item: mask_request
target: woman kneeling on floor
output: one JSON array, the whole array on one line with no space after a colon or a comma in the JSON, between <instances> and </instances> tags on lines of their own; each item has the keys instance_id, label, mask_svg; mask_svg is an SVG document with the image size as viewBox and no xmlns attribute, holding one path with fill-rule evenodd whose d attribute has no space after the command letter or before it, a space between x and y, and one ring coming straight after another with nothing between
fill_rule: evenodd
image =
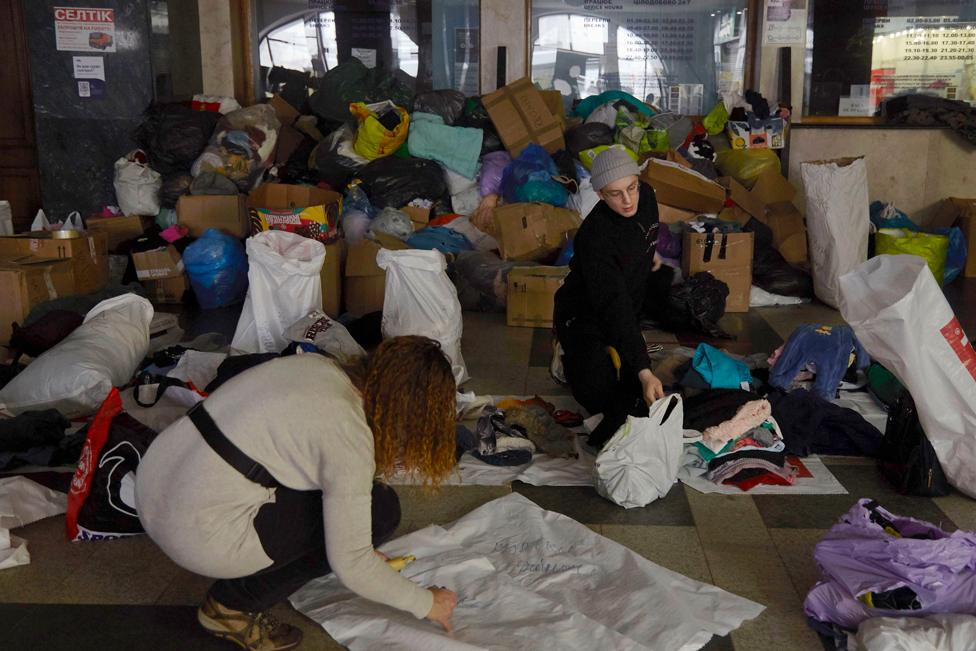
<instances>
[{"instance_id":1,"label":"woman kneeling on floor","mask_svg":"<svg viewBox=\"0 0 976 651\"><path fill-rule=\"evenodd\" d=\"M136 494L139 517L152 539L178 564L194 573L217 578L197 614L205 630L253 651L280 651L298 646L302 631L276 620L266 611L314 578L333 572L347 588L366 598L442 624L446 630L457 599L452 591L439 588L424 589L393 571L373 548L392 535L400 521L399 499L391 487L373 480L402 468L435 485L449 473L455 462L455 385L450 365L437 343L424 337L399 337L384 342L371 357L364 372L346 371L333 359L313 353L272 360L234 377L156 438L139 466Z\"/></svg>"}]
</instances>

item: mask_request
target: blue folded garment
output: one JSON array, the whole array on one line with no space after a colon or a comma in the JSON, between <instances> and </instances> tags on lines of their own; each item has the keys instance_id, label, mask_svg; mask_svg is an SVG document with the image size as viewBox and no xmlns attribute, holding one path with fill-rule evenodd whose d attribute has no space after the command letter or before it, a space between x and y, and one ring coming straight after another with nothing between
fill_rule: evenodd
<instances>
[{"instance_id":1,"label":"blue folded garment","mask_svg":"<svg viewBox=\"0 0 976 651\"><path fill-rule=\"evenodd\" d=\"M447 126L439 115L416 112L411 115L411 120L407 142L408 150L411 156L437 161L449 169L470 179L474 179L478 172L478 165L484 133L481 129Z\"/></svg>"}]
</instances>

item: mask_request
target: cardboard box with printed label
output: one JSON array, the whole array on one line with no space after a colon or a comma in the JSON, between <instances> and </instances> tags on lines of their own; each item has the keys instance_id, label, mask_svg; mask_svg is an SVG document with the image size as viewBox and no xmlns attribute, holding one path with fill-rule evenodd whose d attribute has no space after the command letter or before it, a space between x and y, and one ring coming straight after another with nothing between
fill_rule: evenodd
<instances>
[{"instance_id":1,"label":"cardboard box with printed label","mask_svg":"<svg viewBox=\"0 0 976 651\"><path fill-rule=\"evenodd\" d=\"M174 246L170 245L153 250L132 253L132 258L136 271L137 277L140 281L155 280L182 276L184 272L184 264L180 253Z\"/></svg>"},{"instance_id":2,"label":"cardboard box with printed label","mask_svg":"<svg viewBox=\"0 0 976 651\"><path fill-rule=\"evenodd\" d=\"M726 303L726 312L748 312L752 282L753 233L713 233L709 234L690 232L684 234L682 256L682 271L686 278L700 272L707 272L730 287Z\"/></svg>"},{"instance_id":3,"label":"cardboard box with printed label","mask_svg":"<svg viewBox=\"0 0 976 651\"><path fill-rule=\"evenodd\" d=\"M70 261L75 294L86 294L101 290L108 283L109 275L108 238L104 232L90 232L73 239L56 239L51 232L36 232L18 235L0 237L0 259L17 259L31 257L56 260L65 259Z\"/></svg>"},{"instance_id":4,"label":"cardboard box with printed label","mask_svg":"<svg viewBox=\"0 0 976 651\"><path fill-rule=\"evenodd\" d=\"M22 325L33 307L41 303L74 294L74 279L71 262L67 260L52 260L27 256L19 259L0 261L0 345L9 343L14 321Z\"/></svg>"},{"instance_id":5,"label":"cardboard box with printed label","mask_svg":"<svg viewBox=\"0 0 976 651\"><path fill-rule=\"evenodd\" d=\"M944 200L938 208L930 224L931 228L948 228L956 225L960 227L967 241L967 257L964 272L965 277L976 277L976 198L958 198L952 197Z\"/></svg>"},{"instance_id":6,"label":"cardboard box with printed label","mask_svg":"<svg viewBox=\"0 0 976 651\"><path fill-rule=\"evenodd\" d=\"M576 211L540 203L515 203L498 207L494 211L495 228L502 259L509 260L542 262L558 253L564 242L566 233L580 227L582 220Z\"/></svg>"},{"instance_id":7,"label":"cardboard box with printed label","mask_svg":"<svg viewBox=\"0 0 976 651\"><path fill-rule=\"evenodd\" d=\"M349 246L346 254L343 287L346 311L357 317L382 310L385 296L385 278L386 272L377 265L376 256L383 247L395 250L408 248L406 244L392 237L384 240L382 244L369 240L361 240Z\"/></svg>"},{"instance_id":8,"label":"cardboard box with printed label","mask_svg":"<svg viewBox=\"0 0 976 651\"><path fill-rule=\"evenodd\" d=\"M149 298L153 303L166 304L178 304L182 303L184 294L189 288L189 283L185 273L175 276L153 280L145 280L142 283L147 292Z\"/></svg>"},{"instance_id":9,"label":"cardboard box with printed label","mask_svg":"<svg viewBox=\"0 0 976 651\"><path fill-rule=\"evenodd\" d=\"M654 159L650 159L640 178L655 190L656 199L659 203L687 210L708 214L716 214L722 210L726 197L726 188L677 163Z\"/></svg>"},{"instance_id":10,"label":"cardboard box with printed label","mask_svg":"<svg viewBox=\"0 0 976 651\"><path fill-rule=\"evenodd\" d=\"M342 312L342 270L346 252L346 244L344 240L325 246L326 254L321 272L322 302L322 309L329 317L338 318Z\"/></svg>"},{"instance_id":11,"label":"cardboard box with printed label","mask_svg":"<svg viewBox=\"0 0 976 651\"><path fill-rule=\"evenodd\" d=\"M542 94L528 78L522 78L482 97L483 104L509 154L514 158L530 143L537 143L551 153L565 149L565 141L562 126L558 117L552 113Z\"/></svg>"},{"instance_id":12,"label":"cardboard box with printed label","mask_svg":"<svg viewBox=\"0 0 976 651\"><path fill-rule=\"evenodd\" d=\"M251 228L244 195L184 195L179 198L176 208L178 223L187 227L192 238L200 238L207 229L213 228L237 238L247 238L250 234Z\"/></svg>"},{"instance_id":13,"label":"cardboard box with printed label","mask_svg":"<svg viewBox=\"0 0 976 651\"><path fill-rule=\"evenodd\" d=\"M87 232L102 232L106 234L108 251L112 253L119 251L119 247L124 243L142 236L146 227L152 223L153 217L133 215L131 216L103 217L99 216L91 216L86 221Z\"/></svg>"},{"instance_id":14,"label":"cardboard box with printed label","mask_svg":"<svg viewBox=\"0 0 976 651\"><path fill-rule=\"evenodd\" d=\"M727 126L727 132L732 149L780 149L785 148L787 124L783 118L769 118L764 120L754 119L748 122L742 122L728 121Z\"/></svg>"},{"instance_id":15,"label":"cardboard box with printed label","mask_svg":"<svg viewBox=\"0 0 976 651\"><path fill-rule=\"evenodd\" d=\"M508 277L507 302L507 326L547 328L552 326L555 293L562 285L569 272L569 266L552 267L538 266L534 267L516 267L510 270Z\"/></svg>"}]
</instances>

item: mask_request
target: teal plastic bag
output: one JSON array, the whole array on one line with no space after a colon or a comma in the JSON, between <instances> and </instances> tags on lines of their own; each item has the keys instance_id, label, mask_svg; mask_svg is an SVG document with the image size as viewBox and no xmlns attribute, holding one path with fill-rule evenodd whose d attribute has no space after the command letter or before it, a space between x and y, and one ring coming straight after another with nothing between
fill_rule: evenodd
<instances>
[{"instance_id":1,"label":"teal plastic bag","mask_svg":"<svg viewBox=\"0 0 976 651\"><path fill-rule=\"evenodd\" d=\"M697 348L693 359L692 366L712 389L740 389L752 383L752 377L750 371L744 363L733 359L717 349L703 342Z\"/></svg>"}]
</instances>

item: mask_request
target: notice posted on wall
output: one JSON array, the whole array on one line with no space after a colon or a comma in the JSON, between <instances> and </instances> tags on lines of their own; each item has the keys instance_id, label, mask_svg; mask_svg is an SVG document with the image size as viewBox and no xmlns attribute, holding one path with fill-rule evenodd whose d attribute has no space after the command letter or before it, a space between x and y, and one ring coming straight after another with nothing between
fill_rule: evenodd
<instances>
[{"instance_id":1,"label":"notice posted on wall","mask_svg":"<svg viewBox=\"0 0 976 651\"><path fill-rule=\"evenodd\" d=\"M106 89L105 78L104 57L96 56L73 56L73 76L77 80L78 96L84 98L100 98L105 96Z\"/></svg>"},{"instance_id":2,"label":"notice posted on wall","mask_svg":"<svg viewBox=\"0 0 976 651\"><path fill-rule=\"evenodd\" d=\"M805 45L807 22L806 0L766 0L766 25L764 37L764 45Z\"/></svg>"},{"instance_id":3,"label":"notice posted on wall","mask_svg":"<svg viewBox=\"0 0 976 651\"><path fill-rule=\"evenodd\" d=\"M56 46L57 51L96 52L116 52L116 46L114 9L101 8L55 7L54 11Z\"/></svg>"}]
</instances>

